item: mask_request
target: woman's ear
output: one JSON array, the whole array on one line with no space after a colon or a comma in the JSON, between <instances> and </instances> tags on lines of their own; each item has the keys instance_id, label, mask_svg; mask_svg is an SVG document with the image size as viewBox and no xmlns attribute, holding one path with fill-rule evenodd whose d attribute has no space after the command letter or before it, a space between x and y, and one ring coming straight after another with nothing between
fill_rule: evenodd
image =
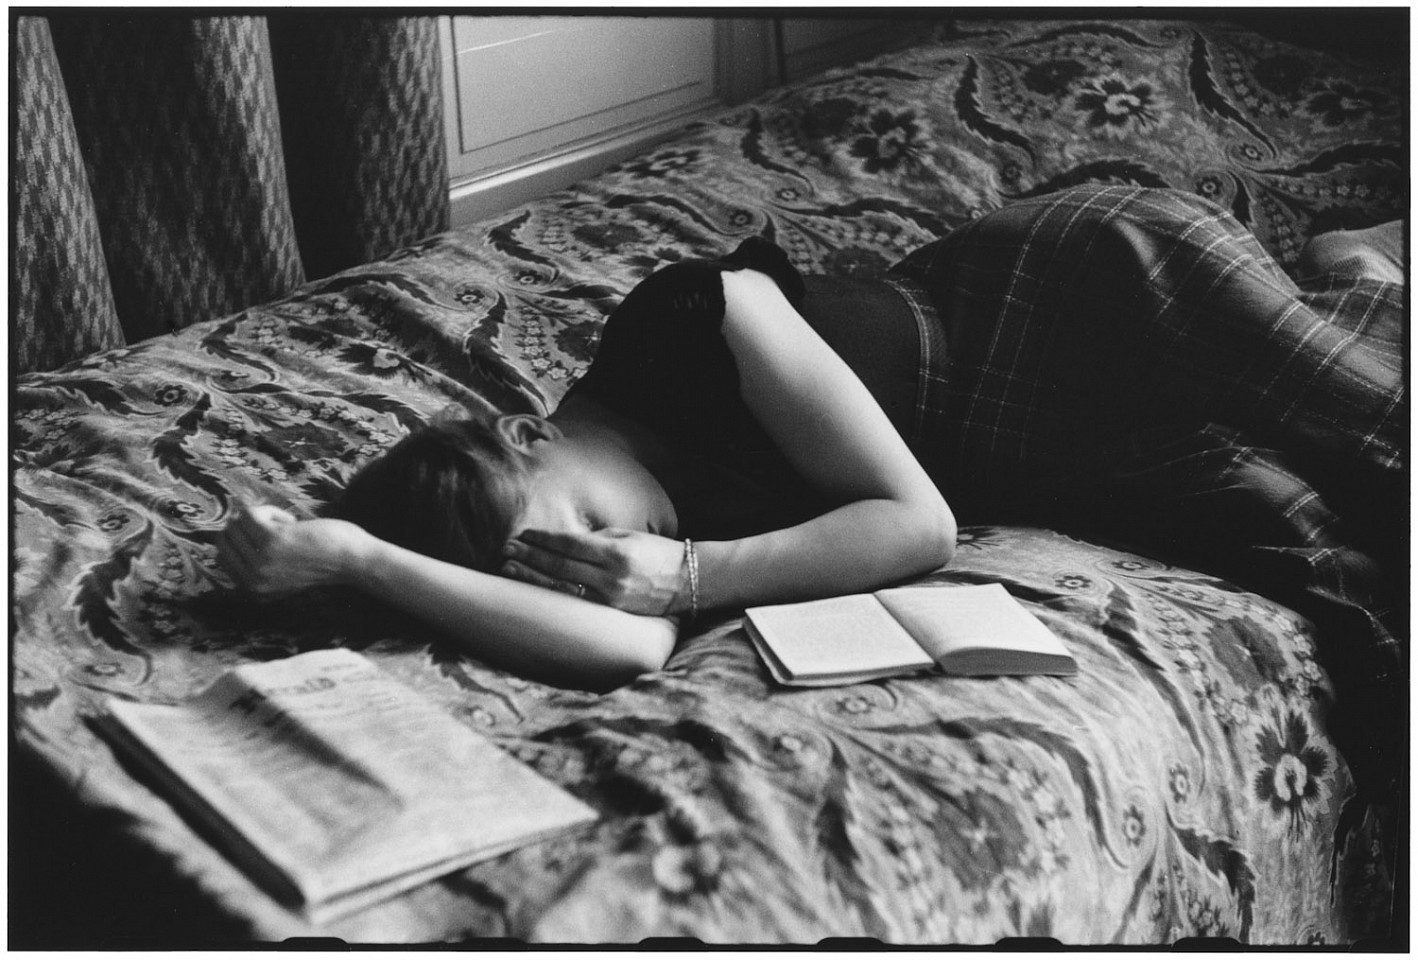
<instances>
[{"instance_id":1,"label":"woman's ear","mask_svg":"<svg viewBox=\"0 0 1418 960\"><path fill-rule=\"evenodd\" d=\"M495 423L495 428L505 442L524 453L531 454L537 441L550 441L560 439L563 435L561 430L557 425L542 417L531 414L506 414L498 418Z\"/></svg>"}]
</instances>

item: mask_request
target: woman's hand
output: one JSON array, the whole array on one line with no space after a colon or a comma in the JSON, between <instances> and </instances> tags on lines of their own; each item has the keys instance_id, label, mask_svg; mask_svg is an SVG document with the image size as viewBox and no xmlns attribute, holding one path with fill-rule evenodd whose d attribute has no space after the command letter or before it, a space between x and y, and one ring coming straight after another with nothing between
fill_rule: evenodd
<instances>
[{"instance_id":1,"label":"woman's hand","mask_svg":"<svg viewBox=\"0 0 1418 960\"><path fill-rule=\"evenodd\" d=\"M523 530L505 549L507 560L500 572L504 575L533 584L584 597L630 613L652 616L672 615L689 609L688 598L684 596L683 543L647 533L610 528L588 533Z\"/></svg>"},{"instance_id":2,"label":"woman's hand","mask_svg":"<svg viewBox=\"0 0 1418 960\"><path fill-rule=\"evenodd\" d=\"M349 582L349 573L357 567L371 536L356 524L334 519L299 520L287 511L271 505L260 505L249 509L243 507L217 538L218 562L232 577L236 586L261 598L277 598L311 588L338 585Z\"/></svg>"}]
</instances>

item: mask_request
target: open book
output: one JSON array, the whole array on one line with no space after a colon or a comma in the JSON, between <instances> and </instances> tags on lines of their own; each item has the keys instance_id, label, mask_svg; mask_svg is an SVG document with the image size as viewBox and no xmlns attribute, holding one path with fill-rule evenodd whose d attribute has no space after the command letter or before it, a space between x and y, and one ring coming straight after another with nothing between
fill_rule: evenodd
<instances>
[{"instance_id":1,"label":"open book","mask_svg":"<svg viewBox=\"0 0 1418 960\"><path fill-rule=\"evenodd\" d=\"M999 584L977 586L899 587L876 592L798 603L750 608L747 612L747 631L772 674L782 684L804 686L832 686L910 673L937 667L951 674L976 675L1076 674L1078 665L1061 642Z\"/></svg>"},{"instance_id":2,"label":"open book","mask_svg":"<svg viewBox=\"0 0 1418 960\"><path fill-rule=\"evenodd\" d=\"M206 826L237 864L281 901L319 924L446 873L595 819L595 812L354 651L330 649L234 668L195 698L176 706L110 700L101 728L145 765L190 814Z\"/></svg>"}]
</instances>

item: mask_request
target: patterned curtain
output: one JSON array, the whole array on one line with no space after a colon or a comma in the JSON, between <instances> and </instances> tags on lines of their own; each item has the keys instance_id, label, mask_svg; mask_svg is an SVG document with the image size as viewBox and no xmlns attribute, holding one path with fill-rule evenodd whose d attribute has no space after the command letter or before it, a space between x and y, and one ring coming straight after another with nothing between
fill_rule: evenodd
<instances>
[{"instance_id":1,"label":"patterned curtain","mask_svg":"<svg viewBox=\"0 0 1418 960\"><path fill-rule=\"evenodd\" d=\"M93 350L137 341L274 298L304 282L381 256L447 227L447 173L435 20L282 13L261 17L57 14L17 19L14 75L18 103L12 201L14 220L11 332L16 370L48 369Z\"/></svg>"}]
</instances>

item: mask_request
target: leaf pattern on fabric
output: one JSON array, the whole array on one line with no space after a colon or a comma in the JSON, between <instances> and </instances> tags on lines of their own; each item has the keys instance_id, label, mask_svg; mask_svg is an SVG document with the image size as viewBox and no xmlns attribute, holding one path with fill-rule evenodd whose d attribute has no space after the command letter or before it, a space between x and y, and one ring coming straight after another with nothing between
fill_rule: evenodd
<instances>
[{"instance_id":1,"label":"leaf pattern on fabric","mask_svg":"<svg viewBox=\"0 0 1418 960\"><path fill-rule=\"evenodd\" d=\"M1193 857L1208 871L1223 877L1228 887L1235 896L1240 925L1236 935L1241 942L1248 942L1253 921L1256 875L1245 852L1237 849L1232 843L1183 827L1174 827L1174 833L1184 851Z\"/></svg>"},{"instance_id":2,"label":"leaf pattern on fabric","mask_svg":"<svg viewBox=\"0 0 1418 960\"><path fill-rule=\"evenodd\" d=\"M1117 929L1108 938L1107 942L1114 943L1126 942L1128 929L1136 923L1140 909L1152 888L1155 865L1155 860L1150 859L1137 874L1137 878L1126 905L1121 912L1121 921Z\"/></svg>"},{"instance_id":3,"label":"leaf pattern on fabric","mask_svg":"<svg viewBox=\"0 0 1418 960\"><path fill-rule=\"evenodd\" d=\"M1181 694L1168 680L1164 669L1138 641L1142 634L1142 625L1136 616L1133 604L1121 588L1111 587L1100 630L1139 667L1137 672L1172 708L1198 753L1205 752L1204 739L1196 727L1188 711L1183 707Z\"/></svg>"},{"instance_id":4,"label":"leaf pattern on fabric","mask_svg":"<svg viewBox=\"0 0 1418 960\"><path fill-rule=\"evenodd\" d=\"M86 400L95 407L118 413L132 413L134 409L129 402L127 397L110 382L106 380L83 377L67 378L51 380L58 392L71 394ZM45 384L45 379L38 379L39 384Z\"/></svg>"},{"instance_id":5,"label":"leaf pattern on fabric","mask_svg":"<svg viewBox=\"0 0 1418 960\"><path fill-rule=\"evenodd\" d=\"M1044 195L1084 183L1095 182L1128 183L1151 187L1162 187L1167 185L1160 175L1143 164L1123 159L1109 159L1081 165L1022 193L1012 196L1019 199Z\"/></svg>"},{"instance_id":6,"label":"leaf pattern on fabric","mask_svg":"<svg viewBox=\"0 0 1418 960\"><path fill-rule=\"evenodd\" d=\"M787 175L799 180L806 181L802 173L786 165L774 162L762 146L764 133L760 115L755 111L751 111L741 141L741 148L745 158L756 165L773 172Z\"/></svg>"},{"instance_id":7,"label":"leaf pattern on fabric","mask_svg":"<svg viewBox=\"0 0 1418 960\"><path fill-rule=\"evenodd\" d=\"M434 298L429 290L396 273L386 272L359 272L351 275L340 275L308 286L309 294L326 295L339 293L352 289L367 292L370 287L386 286L416 301L432 306L441 306L440 301Z\"/></svg>"},{"instance_id":8,"label":"leaf pattern on fabric","mask_svg":"<svg viewBox=\"0 0 1418 960\"><path fill-rule=\"evenodd\" d=\"M840 750L833 747L828 766L829 776L820 793L821 801L815 812L812 822L815 849L828 883L841 890L846 901L865 906L872 902L871 892L863 882L859 868L860 858L852 842L853 809L850 765ZM877 937L884 934L880 919L870 910L863 920L863 935Z\"/></svg>"},{"instance_id":9,"label":"leaf pattern on fabric","mask_svg":"<svg viewBox=\"0 0 1418 960\"><path fill-rule=\"evenodd\" d=\"M515 237L517 230L531 219L531 213L524 213L488 231L487 240L492 247L515 261L549 267L553 261L521 243Z\"/></svg>"},{"instance_id":10,"label":"leaf pattern on fabric","mask_svg":"<svg viewBox=\"0 0 1418 960\"><path fill-rule=\"evenodd\" d=\"M73 608L78 622L94 639L107 645L111 650L139 658L146 666L148 659L146 652L131 641L112 604L124 581L133 573L136 558L143 553L153 537L154 527L150 522L121 543L111 557L93 565L80 577L67 604Z\"/></svg>"},{"instance_id":11,"label":"leaf pattern on fabric","mask_svg":"<svg viewBox=\"0 0 1418 960\"><path fill-rule=\"evenodd\" d=\"M1036 35L1015 41L1007 46L1019 46L1046 43L1073 36L1088 38L1101 37L1110 37L1138 47L1155 47L1160 45L1149 40L1143 35L1118 24L1098 22L1085 22L1052 29L1046 29Z\"/></svg>"},{"instance_id":12,"label":"leaf pattern on fabric","mask_svg":"<svg viewBox=\"0 0 1418 960\"><path fill-rule=\"evenodd\" d=\"M172 427L158 436L152 443L152 451L155 462L164 473L194 489L207 494L220 501L224 499L225 489L216 476L200 467L195 459L184 447L185 442L196 433L211 405L211 398L204 394L199 396L189 409L179 417Z\"/></svg>"},{"instance_id":13,"label":"leaf pattern on fabric","mask_svg":"<svg viewBox=\"0 0 1418 960\"><path fill-rule=\"evenodd\" d=\"M1351 143L1318 153L1313 157L1292 167L1261 171L1278 176L1293 177L1332 173L1347 167L1371 163L1399 165L1402 161L1394 145L1387 143Z\"/></svg>"},{"instance_id":14,"label":"leaf pattern on fabric","mask_svg":"<svg viewBox=\"0 0 1418 960\"><path fill-rule=\"evenodd\" d=\"M980 82L978 61L971 57L955 94L954 103L959 118L968 128L984 139L998 143L1011 144L1021 149L1033 160L1035 156L1030 139L1018 132L1002 125L987 115L979 98Z\"/></svg>"},{"instance_id":15,"label":"leaf pattern on fabric","mask_svg":"<svg viewBox=\"0 0 1418 960\"><path fill-rule=\"evenodd\" d=\"M1270 138L1244 115L1221 91L1215 83L1210 47L1206 38L1199 32L1193 34L1190 67L1188 74L1192 91L1198 103L1206 110L1215 115L1238 125L1267 147L1272 156L1278 152Z\"/></svg>"},{"instance_id":16,"label":"leaf pattern on fabric","mask_svg":"<svg viewBox=\"0 0 1418 960\"><path fill-rule=\"evenodd\" d=\"M1057 760L1063 763L1084 800L1084 808L1096 840L1100 847L1111 852L1107 831L1103 823L1098 776L1084 752L1080 751L1067 735L1034 723L1023 723L1005 718L996 719L973 717L946 725L946 732L950 735L973 739L988 735L996 735L1010 739L1032 742L1042 747Z\"/></svg>"},{"instance_id":17,"label":"leaf pattern on fabric","mask_svg":"<svg viewBox=\"0 0 1418 960\"><path fill-rule=\"evenodd\" d=\"M17 488L13 490L14 505L19 509L28 509L44 517L55 526L61 529L82 524L85 514L60 502L54 502L30 493L23 489Z\"/></svg>"},{"instance_id":18,"label":"leaf pattern on fabric","mask_svg":"<svg viewBox=\"0 0 1418 960\"><path fill-rule=\"evenodd\" d=\"M272 379L277 376L276 368L268 365L259 359L234 347L228 338L237 327L237 320L230 320L216 323L199 341L200 349L204 352L237 365L251 368Z\"/></svg>"}]
</instances>

